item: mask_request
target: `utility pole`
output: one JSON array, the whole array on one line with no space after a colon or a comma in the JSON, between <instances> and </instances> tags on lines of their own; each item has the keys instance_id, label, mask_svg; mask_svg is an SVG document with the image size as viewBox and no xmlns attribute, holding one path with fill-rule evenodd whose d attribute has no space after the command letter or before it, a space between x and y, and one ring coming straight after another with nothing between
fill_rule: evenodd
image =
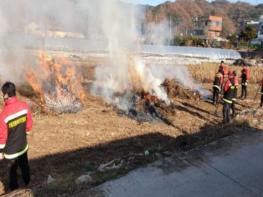
<instances>
[{"instance_id":1,"label":"utility pole","mask_svg":"<svg viewBox=\"0 0 263 197\"><path fill-rule=\"evenodd\" d=\"M172 19L171 21L172 18L170 14L169 17L169 45L172 45Z\"/></svg>"}]
</instances>

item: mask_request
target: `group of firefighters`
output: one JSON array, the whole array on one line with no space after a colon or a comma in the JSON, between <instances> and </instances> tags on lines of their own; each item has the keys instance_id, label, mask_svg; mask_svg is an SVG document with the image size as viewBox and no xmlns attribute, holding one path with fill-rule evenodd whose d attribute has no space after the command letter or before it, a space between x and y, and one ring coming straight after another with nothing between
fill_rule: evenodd
<instances>
[{"instance_id":1,"label":"group of firefighters","mask_svg":"<svg viewBox=\"0 0 263 197\"><path fill-rule=\"evenodd\" d=\"M247 91L248 86L248 82L250 78L250 70L247 65L244 63L239 77L237 72L232 70L228 65L223 62L225 61L221 61L218 71L215 76L213 84L213 103L216 105L220 102L219 99L220 94L222 93L223 99L223 122L226 123L230 122L231 118L235 117L236 114L235 105L237 97L238 88L239 84L239 78L240 76L241 80L241 92L240 99L246 99L248 94ZM260 107L262 107L263 105L263 79L260 83L261 89L261 100Z\"/></svg>"}]
</instances>

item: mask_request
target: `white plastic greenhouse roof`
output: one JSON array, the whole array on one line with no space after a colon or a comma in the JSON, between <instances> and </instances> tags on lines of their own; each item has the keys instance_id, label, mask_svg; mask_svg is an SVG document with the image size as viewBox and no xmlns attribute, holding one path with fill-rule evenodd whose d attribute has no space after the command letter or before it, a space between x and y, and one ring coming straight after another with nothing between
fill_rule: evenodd
<instances>
[{"instance_id":1,"label":"white plastic greenhouse roof","mask_svg":"<svg viewBox=\"0 0 263 197\"><path fill-rule=\"evenodd\" d=\"M175 55L180 56L197 58L212 59L216 60L223 59L240 59L241 55L237 51L228 49L208 48L196 47L173 46L162 46L148 45L144 45L142 49L143 53L155 54L164 55Z\"/></svg>"}]
</instances>

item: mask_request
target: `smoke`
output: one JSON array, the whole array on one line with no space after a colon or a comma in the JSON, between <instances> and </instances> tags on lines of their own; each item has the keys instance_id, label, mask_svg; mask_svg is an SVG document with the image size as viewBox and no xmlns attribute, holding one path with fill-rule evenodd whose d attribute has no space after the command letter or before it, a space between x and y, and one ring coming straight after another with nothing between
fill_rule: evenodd
<instances>
[{"instance_id":1,"label":"smoke","mask_svg":"<svg viewBox=\"0 0 263 197\"><path fill-rule=\"evenodd\" d=\"M165 19L157 23L150 22L152 23L145 24L145 36L144 34L145 39L145 43L159 46L166 45L170 43L171 43L172 39L171 25L170 25L168 20L166 19Z\"/></svg>"},{"instance_id":2,"label":"smoke","mask_svg":"<svg viewBox=\"0 0 263 197\"><path fill-rule=\"evenodd\" d=\"M181 66L176 66L174 70L174 78L175 78L185 87L192 90L196 91L204 98L208 98L208 97L210 94L210 92L202 87L202 86L193 79L187 67L183 65L179 65Z\"/></svg>"},{"instance_id":3,"label":"smoke","mask_svg":"<svg viewBox=\"0 0 263 197\"><path fill-rule=\"evenodd\" d=\"M115 105L122 109L127 110L130 104L130 100L134 91L141 89L147 91L169 104L170 102L166 93L161 84L165 78L176 78L184 85L190 88L199 90L201 88L195 84L186 68L181 66L177 67L156 67L153 65L146 65L138 54L135 57L135 53L140 51L142 40L141 32L143 11L132 5L122 3L117 0L38 0L0 0L0 74L1 80L11 80L17 83L23 82L28 69L39 70L39 65L37 55L39 50L46 50L49 36L58 37L73 37L84 38L90 42L96 48L102 48L109 53L109 63L102 65L97 65L95 73L95 81L90 93L102 96L106 101ZM150 39L152 44L160 45L165 44L170 37L169 24L167 21L163 21L158 24L151 24L147 25L145 35ZM78 39L74 44L81 48L82 41Z\"/></svg>"},{"instance_id":4,"label":"smoke","mask_svg":"<svg viewBox=\"0 0 263 197\"><path fill-rule=\"evenodd\" d=\"M155 65L153 64L149 66L149 69L152 74L154 77L155 78L160 80L161 81L165 81L163 80L168 79L170 80L175 79L186 88L191 90L196 91L204 98L207 98L210 94L210 92L202 87L199 83L194 80L186 66L182 64L172 65L166 64L168 65L162 65L162 69L158 68L161 66L159 65Z\"/></svg>"},{"instance_id":5,"label":"smoke","mask_svg":"<svg viewBox=\"0 0 263 197\"><path fill-rule=\"evenodd\" d=\"M0 64L1 69L0 76L2 80L10 80L18 82L21 81L23 74L29 65L35 64L37 69L37 63L31 59L32 53L24 49L37 49L45 50L45 40L52 32L56 37L65 32L71 32L71 34L80 34L84 37L88 38L92 40L96 38L104 41L104 45L108 46L110 52L112 57L117 56L117 54L122 57L120 48L124 49L130 45L127 41L131 41L135 39L135 33L133 19L133 9L126 9L124 4L121 4L116 0L48 0L44 1L40 0L22 0L18 1L10 0L2 0L0 3L0 23L1 27L0 34L0 49L1 51ZM118 73L125 73L125 70L119 70ZM125 63L118 60L119 64Z\"/></svg>"},{"instance_id":6,"label":"smoke","mask_svg":"<svg viewBox=\"0 0 263 197\"><path fill-rule=\"evenodd\" d=\"M131 100L136 92L141 90L146 91L162 100L168 104L171 104L167 94L162 86L163 80L164 79L154 76L150 67L145 65L141 57L135 55L136 48L140 48L139 38L140 34L140 28L141 24L139 20L138 10L134 7L120 7L121 5L113 1L108 1L106 15L102 24L102 29L109 43L108 47L111 63L105 67L106 66L98 66L95 74L97 83L95 83L92 89L92 93L104 97L107 102L112 103L122 110L128 111L132 104ZM149 25L147 28L146 36L156 41L159 38L158 44L165 42L164 34L166 23L160 24L158 25ZM114 24L112 25L113 20Z\"/></svg>"}]
</instances>

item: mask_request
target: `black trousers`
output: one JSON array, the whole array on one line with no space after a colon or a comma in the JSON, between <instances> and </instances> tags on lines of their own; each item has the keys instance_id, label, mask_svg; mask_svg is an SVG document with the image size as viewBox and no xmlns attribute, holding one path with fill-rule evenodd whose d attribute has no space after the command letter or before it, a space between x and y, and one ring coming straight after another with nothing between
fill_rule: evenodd
<instances>
[{"instance_id":1,"label":"black trousers","mask_svg":"<svg viewBox=\"0 0 263 197\"><path fill-rule=\"evenodd\" d=\"M29 168L27 152L22 155L14 159L10 160L9 161L9 188L10 190L14 190L18 188L19 187L17 179L17 171L18 167L20 168L23 180L26 186L27 185L28 185L30 181L30 168Z\"/></svg>"},{"instance_id":2,"label":"black trousers","mask_svg":"<svg viewBox=\"0 0 263 197\"><path fill-rule=\"evenodd\" d=\"M219 94L220 92L218 88L214 87L213 88L213 102L214 104L218 103L219 99Z\"/></svg>"},{"instance_id":3,"label":"black trousers","mask_svg":"<svg viewBox=\"0 0 263 197\"><path fill-rule=\"evenodd\" d=\"M262 107L263 105L263 93L261 93L261 100L260 107Z\"/></svg>"},{"instance_id":4,"label":"black trousers","mask_svg":"<svg viewBox=\"0 0 263 197\"><path fill-rule=\"evenodd\" d=\"M223 123L229 123L231 120L230 114L231 104L226 102L224 102L223 107Z\"/></svg>"},{"instance_id":5,"label":"black trousers","mask_svg":"<svg viewBox=\"0 0 263 197\"><path fill-rule=\"evenodd\" d=\"M241 98L245 98L246 100L247 96L247 85L242 85L241 92Z\"/></svg>"}]
</instances>

